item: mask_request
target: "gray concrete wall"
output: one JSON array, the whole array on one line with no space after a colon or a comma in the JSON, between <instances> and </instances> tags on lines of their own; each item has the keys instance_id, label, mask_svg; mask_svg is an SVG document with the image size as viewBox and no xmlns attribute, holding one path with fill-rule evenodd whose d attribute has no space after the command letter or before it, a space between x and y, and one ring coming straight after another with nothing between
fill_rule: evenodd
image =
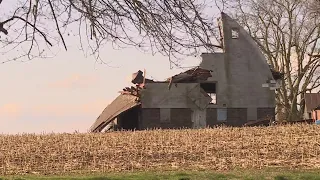
<instances>
[{"instance_id":1,"label":"gray concrete wall","mask_svg":"<svg viewBox=\"0 0 320 180\"><path fill-rule=\"evenodd\" d=\"M202 57L202 61L200 65L200 67L205 69L212 70L212 77L211 77L207 80L211 82L216 82L216 87L217 101L216 105L210 105L211 108L222 108L224 103L225 105L229 104L229 100L227 92L228 92L227 76L225 68L225 60L224 53L205 53L201 55Z\"/></svg>"},{"instance_id":2,"label":"gray concrete wall","mask_svg":"<svg viewBox=\"0 0 320 180\"><path fill-rule=\"evenodd\" d=\"M203 59L200 67L209 69L213 71L211 80L217 81L218 90L217 95L217 106L220 108L222 104L226 104L226 107L231 108L255 108L262 107L266 108L271 107L275 107L275 92L268 88L264 88L261 86L269 80L273 80L271 72L264 56L257 45L247 32L235 21L225 14L222 14L224 42L224 53L210 54L202 54ZM238 30L239 37L236 39L232 39L232 29ZM249 113L254 113L251 109L248 113L250 118L257 116L258 115Z\"/></svg>"},{"instance_id":3,"label":"gray concrete wall","mask_svg":"<svg viewBox=\"0 0 320 180\"><path fill-rule=\"evenodd\" d=\"M169 83L147 83L142 93L141 100L143 109L153 109L157 108L164 109L170 109L172 113L174 110L173 109L192 109L191 118L193 123L192 126L194 128L201 128L206 127L206 119L205 110L209 104L212 99L206 94L201 93L200 88L200 83L176 83L172 84L171 89L168 88Z\"/></svg>"},{"instance_id":4,"label":"gray concrete wall","mask_svg":"<svg viewBox=\"0 0 320 180\"><path fill-rule=\"evenodd\" d=\"M141 130L146 129L152 129L156 128L169 129L190 128L194 127L193 126L192 117L192 111L191 109L183 108L175 108L169 109L168 113L169 117L169 120L164 122L161 119L161 109L159 108L144 108L141 113L142 117L140 124Z\"/></svg>"},{"instance_id":5,"label":"gray concrete wall","mask_svg":"<svg viewBox=\"0 0 320 180\"><path fill-rule=\"evenodd\" d=\"M275 93L268 88L264 88L261 86L269 80L273 80L272 74L264 56L258 46L249 34L234 20L225 14L222 14L224 36L225 66L227 77L229 102L228 107L240 108L245 107L275 107ZM231 37L232 29L237 29L239 33L239 39L234 39Z\"/></svg>"},{"instance_id":6,"label":"gray concrete wall","mask_svg":"<svg viewBox=\"0 0 320 180\"><path fill-rule=\"evenodd\" d=\"M247 32L235 21L225 14L222 14L224 43L224 53L206 53L202 54L202 61L199 67L212 70L212 76L207 81L216 83L217 105L207 105L207 99L201 95L200 90L199 83L181 83L173 84L170 90L168 88L168 83L152 83L146 84L146 88L143 92L141 97L143 112L143 119L148 118L147 124L154 127L165 127L167 125L156 124L161 118L159 113L151 115L155 108L171 108L170 112L174 112L173 118L181 114L183 109L191 109L191 113L182 119L189 119L184 123L189 122L190 115L192 126L195 128L207 126L212 126L221 123L218 117L223 116L227 116L226 125L241 126L249 120L254 120L264 118L267 116L274 116L275 98L275 92L267 88L262 87L262 85L273 79L271 72L264 56L257 45ZM238 31L238 38L232 38L232 29ZM174 127L181 123L174 123L177 125L169 125L166 127Z\"/></svg>"},{"instance_id":7,"label":"gray concrete wall","mask_svg":"<svg viewBox=\"0 0 320 180\"><path fill-rule=\"evenodd\" d=\"M169 83L147 83L142 91L141 102L142 104L142 108L184 108L201 109L205 109L209 103L211 98L206 95L204 96L200 91L200 87L199 83L173 83L170 90L168 87Z\"/></svg>"},{"instance_id":8,"label":"gray concrete wall","mask_svg":"<svg viewBox=\"0 0 320 180\"><path fill-rule=\"evenodd\" d=\"M142 108L188 108L193 104L191 100L188 98L188 92L195 88L197 84L195 83L188 83L190 84L185 83L177 84L178 85L172 84L170 91L168 88L169 83L148 83L144 86L147 88L142 91L141 101L142 103Z\"/></svg>"},{"instance_id":9,"label":"gray concrete wall","mask_svg":"<svg viewBox=\"0 0 320 180\"><path fill-rule=\"evenodd\" d=\"M261 119L275 120L275 108L258 108L257 111L257 118L263 120Z\"/></svg>"}]
</instances>

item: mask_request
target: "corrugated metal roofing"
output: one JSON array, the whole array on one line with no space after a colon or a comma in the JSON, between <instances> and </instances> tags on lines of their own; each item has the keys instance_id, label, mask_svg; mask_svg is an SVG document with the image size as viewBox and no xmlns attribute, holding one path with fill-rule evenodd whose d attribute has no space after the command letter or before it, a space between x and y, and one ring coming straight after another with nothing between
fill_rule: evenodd
<instances>
[{"instance_id":1,"label":"corrugated metal roofing","mask_svg":"<svg viewBox=\"0 0 320 180\"><path fill-rule=\"evenodd\" d=\"M307 112L312 112L310 111L316 108L320 105L320 93L306 93L305 96L305 101Z\"/></svg>"},{"instance_id":2,"label":"corrugated metal roofing","mask_svg":"<svg viewBox=\"0 0 320 180\"><path fill-rule=\"evenodd\" d=\"M140 103L136 100L137 98L136 96L125 94L120 94L112 103L105 108L101 114L96 120L94 124L90 127L90 132L99 132L113 120L122 113L130 109L139 105Z\"/></svg>"}]
</instances>

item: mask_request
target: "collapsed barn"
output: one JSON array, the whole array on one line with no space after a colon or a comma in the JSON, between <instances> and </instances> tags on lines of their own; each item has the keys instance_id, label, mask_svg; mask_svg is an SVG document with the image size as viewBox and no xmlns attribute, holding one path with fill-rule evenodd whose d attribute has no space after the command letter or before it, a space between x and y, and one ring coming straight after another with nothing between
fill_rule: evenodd
<instances>
[{"instance_id":1,"label":"collapsed barn","mask_svg":"<svg viewBox=\"0 0 320 180\"><path fill-rule=\"evenodd\" d=\"M132 82L134 86L124 88L116 99L108 106L103 111L90 128L90 132L100 132L111 127L116 127L120 129L129 130L135 129L139 130L157 128L197 128L210 127L222 124L233 126L241 126L251 121L255 121L268 118L275 119L275 91L281 83L282 74L272 69L268 64L264 56L254 41L246 31L234 20L223 12L220 21L222 44L223 53L202 53L202 61L199 66L186 71L171 77L164 81L155 81L144 78L145 74L140 70L133 74Z\"/></svg>"}]
</instances>

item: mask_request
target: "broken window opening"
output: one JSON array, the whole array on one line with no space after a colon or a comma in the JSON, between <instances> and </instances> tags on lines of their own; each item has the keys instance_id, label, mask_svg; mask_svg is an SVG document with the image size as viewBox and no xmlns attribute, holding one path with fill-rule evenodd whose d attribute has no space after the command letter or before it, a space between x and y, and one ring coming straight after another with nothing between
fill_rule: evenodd
<instances>
[{"instance_id":1,"label":"broken window opening","mask_svg":"<svg viewBox=\"0 0 320 180\"><path fill-rule=\"evenodd\" d=\"M238 39L239 37L239 29L237 28L232 28L231 31L232 39Z\"/></svg>"},{"instance_id":2,"label":"broken window opening","mask_svg":"<svg viewBox=\"0 0 320 180\"><path fill-rule=\"evenodd\" d=\"M211 98L212 99L210 103L211 104L216 104L217 100L216 102L216 94L214 93L207 93Z\"/></svg>"},{"instance_id":3,"label":"broken window opening","mask_svg":"<svg viewBox=\"0 0 320 180\"><path fill-rule=\"evenodd\" d=\"M200 86L208 95L209 96L210 96L212 100L211 100L210 104L217 104L216 89L216 83L212 82L207 82L205 83L201 83Z\"/></svg>"}]
</instances>

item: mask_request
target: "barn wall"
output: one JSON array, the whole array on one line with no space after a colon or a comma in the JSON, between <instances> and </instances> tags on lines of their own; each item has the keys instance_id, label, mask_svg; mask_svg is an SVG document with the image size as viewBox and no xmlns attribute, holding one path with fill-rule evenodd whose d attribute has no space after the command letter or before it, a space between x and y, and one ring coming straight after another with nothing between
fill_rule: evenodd
<instances>
[{"instance_id":1,"label":"barn wall","mask_svg":"<svg viewBox=\"0 0 320 180\"><path fill-rule=\"evenodd\" d=\"M202 68L211 70L212 77L207 80L210 81L217 81L217 108L226 108L230 109L238 108L242 109L245 108L245 110L238 110L248 118L245 120L253 120L258 118L258 116L263 117L266 112L268 114L272 112L268 108L275 108L275 91L262 87L262 85L273 79L272 74L268 65L266 59L257 45L249 34L234 20L225 14L222 14L223 28L223 41L224 45L223 53L206 53L202 54L202 61L200 67ZM238 37L233 39L232 34L234 30L238 32ZM235 113L241 113L231 110L231 117ZM259 110L256 108L264 108ZM240 121L244 121L241 117ZM234 124L240 124L241 122Z\"/></svg>"},{"instance_id":2,"label":"barn wall","mask_svg":"<svg viewBox=\"0 0 320 180\"><path fill-rule=\"evenodd\" d=\"M214 108L211 108L207 109L207 116L206 120L207 122L207 126L212 127L218 125L224 124L230 126L240 126L244 125L247 121L247 109L245 108L226 108L222 109ZM218 119L219 113L224 112L226 111L226 120L224 121L219 121ZM225 111L220 111L223 110Z\"/></svg>"},{"instance_id":3,"label":"barn wall","mask_svg":"<svg viewBox=\"0 0 320 180\"><path fill-rule=\"evenodd\" d=\"M202 61L200 65L201 68L207 69L212 71L211 74L213 76L208 79L209 82L216 82L216 107L221 108L225 107L223 106L229 104L228 94L227 93L228 91L227 76L225 68L225 64L224 53L205 53L201 55L202 57Z\"/></svg>"},{"instance_id":4,"label":"barn wall","mask_svg":"<svg viewBox=\"0 0 320 180\"><path fill-rule=\"evenodd\" d=\"M257 116L258 120L260 120L268 118L272 118L272 120L275 120L275 108L259 108L257 109L258 113L257 111Z\"/></svg>"},{"instance_id":5,"label":"barn wall","mask_svg":"<svg viewBox=\"0 0 320 180\"><path fill-rule=\"evenodd\" d=\"M206 122L208 127L212 127L218 124L217 117L217 109L215 108L210 108L206 110Z\"/></svg>"},{"instance_id":6,"label":"barn wall","mask_svg":"<svg viewBox=\"0 0 320 180\"><path fill-rule=\"evenodd\" d=\"M141 99L142 105L142 109L146 111L147 115L142 117L150 120L147 109L160 109L158 113L161 121L155 119L154 122L143 122L149 124L145 127L155 127L176 128L177 126L184 127L198 128L202 128L206 127L206 112L205 110L211 101L211 98L207 94L200 91L200 83L173 83L169 90L169 83L147 83L146 87L143 91ZM168 118L166 114L169 113L168 109L170 109L170 123L166 123L161 120L161 116ZM153 123L159 123L162 125L156 125ZM180 117L183 119L180 120L176 117ZM189 111L185 111L186 108Z\"/></svg>"},{"instance_id":7,"label":"barn wall","mask_svg":"<svg viewBox=\"0 0 320 180\"><path fill-rule=\"evenodd\" d=\"M230 126L241 126L247 122L247 109L245 108L228 108L227 111L227 122L226 124Z\"/></svg>"},{"instance_id":8,"label":"barn wall","mask_svg":"<svg viewBox=\"0 0 320 180\"><path fill-rule=\"evenodd\" d=\"M170 89L168 88L169 84L170 83L146 83L144 91L143 89L141 100L142 104L142 108L189 108L193 106L194 104L190 98L190 94L194 91L200 93L200 89L199 88L198 83L173 83Z\"/></svg>"},{"instance_id":9,"label":"barn wall","mask_svg":"<svg viewBox=\"0 0 320 180\"><path fill-rule=\"evenodd\" d=\"M141 129L148 129L159 128L161 127L160 122L160 109L158 108L146 108L141 110L141 116L140 125Z\"/></svg>"},{"instance_id":10,"label":"barn wall","mask_svg":"<svg viewBox=\"0 0 320 180\"><path fill-rule=\"evenodd\" d=\"M192 128L200 128L195 126L195 122L193 121L194 111L189 108L173 108L169 109L151 108L143 108L142 111L141 129L154 128L181 128L185 127ZM243 125L248 122L247 118L248 114L248 108L207 108L205 111L205 123L204 127L213 127L217 125L226 124L224 125L239 127ZM257 116L258 120L260 119L264 119L268 117L274 118L274 108L257 108ZM226 116L226 120L218 120L218 116L222 117ZM224 115L218 114L220 113L227 113ZM319 110L318 114L320 118L320 111ZM165 119L170 116L169 120ZM165 114L168 113L168 115Z\"/></svg>"},{"instance_id":11,"label":"barn wall","mask_svg":"<svg viewBox=\"0 0 320 180\"><path fill-rule=\"evenodd\" d=\"M170 129L175 128L173 129L182 128L192 128L193 125L192 120L192 110L188 108L173 108L169 109L151 108L146 108L142 109L142 116L141 123L140 125L142 129L150 129L157 128ZM164 110L166 111L164 112L160 112ZM166 118L169 117L169 119Z\"/></svg>"},{"instance_id":12,"label":"barn wall","mask_svg":"<svg viewBox=\"0 0 320 180\"><path fill-rule=\"evenodd\" d=\"M142 108L181 109L191 109L192 127L212 126L220 123L224 120L227 125L236 126L241 126L250 120L256 120L270 117L274 119L275 113L275 92L268 88L262 87L262 84L268 83L273 77L269 67L265 58L258 46L249 34L234 20L225 14L222 14L223 46L223 53L206 53L202 54L202 60L200 67L211 71L212 76L207 81L216 83L217 94L217 103L215 107L207 106L203 100L197 83L184 83L172 84L171 89L168 89L168 83L154 83L146 84L146 88L143 93L142 102ZM162 114L168 113L168 111L163 110ZM204 106L206 110L199 108ZM233 35L236 31L236 37Z\"/></svg>"}]
</instances>

